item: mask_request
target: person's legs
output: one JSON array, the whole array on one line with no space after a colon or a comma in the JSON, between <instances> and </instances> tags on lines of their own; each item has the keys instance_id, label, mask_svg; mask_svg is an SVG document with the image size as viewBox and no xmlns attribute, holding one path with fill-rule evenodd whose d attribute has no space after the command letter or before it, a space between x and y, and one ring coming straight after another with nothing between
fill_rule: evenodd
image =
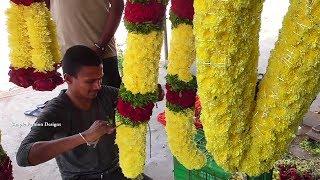
<instances>
[{"instance_id":1,"label":"person's legs","mask_svg":"<svg viewBox=\"0 0 320 180\"><path fill-rule=\"evenodd\" d=\"M115 57L111 57L109 58L103 59L103 69L104 75L102 84L105 85L114 87L119 88L121 83L121 79L119 74L118 65L118 60L116 56Z\"/></svg>"}]
</instances>

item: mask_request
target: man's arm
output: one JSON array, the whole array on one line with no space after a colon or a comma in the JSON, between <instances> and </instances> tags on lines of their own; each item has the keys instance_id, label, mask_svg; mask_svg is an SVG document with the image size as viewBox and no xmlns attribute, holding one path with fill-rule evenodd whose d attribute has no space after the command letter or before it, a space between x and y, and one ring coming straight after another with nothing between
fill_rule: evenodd
<instances>
[{"instance_id":1,"label":"man's arm","mask_svg":"<svg viewBox=\"0 0 320 180\"><path fill-rule=\"evenodd\" d=\"M51 127L41 126L33 126L29 134L25 137L20 146L17 153L16 159L19 166L31 166L39 164L47 161L53 158L82 144L86 143L79 134L55 140L52 140L55 132L55 128ZM89 142L93 142L100 138L103 135L107 133L110 134L115 130L110 127L103 121L95 121L90 128L82 133L85 139ZM43 124L46 122L50 123L54 123L59 118L57 115L58 113L54 110L56 109L51 107L49 108L45 108L44 110L38 118L35 124Z\"/></svg>"},{"instance_id":2,"label":"man's arm","mask_svg":"<svg viewBox=\"0 0 320 180\"><path fill-rule=\"evenodd\" d=\"M106 47L111 39L114 35L119 25L123 11L124 7L124 1L122 0L109 0L108 3L110 2L111 6L109 13L109 14L106 19L103 32L99 40L99 42L95 42L101 47ZM104 52L102 52L98 49L95 50L98 51L98 54L102 54Z\"/></svg>"},{"instance_id":3,"label":"man's arm","mask_svg":"<svg viewBox=\"0 0 320 180\"><path fill-rule=\"evenodd\" d=\"M55 157L80 145L84 143L85 143L79 134L59 139L50 141L43 141L37 142L32 145L30 150L28 154L28 160L30 165L32 166L37 165L50 160ZM24 165L18 163L19 167Z\"/></svg>"},{"instance_id":4,"label":"man's arm","mask_svg":"<svg viewBox=\"0 0 320 180\"><path fill-rule=\"evenodd\" d=\"M63 153L71 150L78 146L87 142L93 142L97 140L103 135L107 133L107 134L111 134L114 130L113 128L107 126L106 122L104 121L95 121L91 127L89 129L82 133L86 141L82 138L80 134L78 134L71 136L55 140L49 141L37 142L33 144L30 150L28 157L29 163L32 165L37 165L50 160L55 157Z\"/></svg>"}]
</instances>

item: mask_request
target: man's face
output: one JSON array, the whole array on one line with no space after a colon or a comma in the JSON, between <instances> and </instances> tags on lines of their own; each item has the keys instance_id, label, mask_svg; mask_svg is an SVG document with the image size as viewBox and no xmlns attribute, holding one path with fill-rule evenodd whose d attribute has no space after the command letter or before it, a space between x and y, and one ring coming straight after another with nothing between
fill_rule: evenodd
<instances>
[{"instance_id":1,"label":"man's face","mask_svg":"<svg viewBox=\"0 0 320 180\"><path fill-rule=\"evenodd\" d=\"M103 75L103 66L101 65L99 66L83 66L79 71L76 77L70 77L72 78L71 83L69 83L70 88L72 88L72 92L76 93L76 95L86 99L94 99L101 88L102 79Z\"/></svg>"}]
</instances>

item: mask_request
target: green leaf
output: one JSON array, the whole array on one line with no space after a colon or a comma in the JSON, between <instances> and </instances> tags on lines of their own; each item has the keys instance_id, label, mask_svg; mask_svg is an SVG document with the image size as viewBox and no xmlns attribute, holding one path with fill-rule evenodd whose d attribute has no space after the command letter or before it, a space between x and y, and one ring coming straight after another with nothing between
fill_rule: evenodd
<instances>
[{"instance_id":1,"label":"green leaf","mask_svg":"<svg viewBox=\"0 0 320 180\"><path fill-rule=\"evenodd\" d=\"M145 23L137 24L126 21L124 23L127 30L131 33L148 34L152 32L153 31L162 31L163 29L163 24L161 23L158 25L157 25L150 23Z\"/></svg>"},{"instance_id":2,"label":"green leaf","mask_svg":"<svg viewBox=\"0 0 320 180\"><path fill-rule=\"evenodd\" d=\"M189 82L185 82L179 79L178 76L179 75L172 75L168 74L166 77L167 82L171 87L173 91L177 91L192 90L196 90L197 88L197 83L195 75Z\"/></svg>"},{"instance_id":3,"label":"green leaf","mask_svg":"<svg viewBox=\"0 0 320 180\"><path fill-rule=\"evenodd\" d=\"M171 104L173 103L166 102L166 106L169 110L174 112L187 114L187 111L192 110L194 110L194 106L193 108L184 108L177 105Z\"/></svg>"},{"instance_id":4,"label":"green leaf","mask_svg":"<svg viewBox=\"0 0 320 180\"><path fill-rule=\"evenodd\" d=\"M154 103L158 101L158 97L159 93L157 89L156 91L151 93L143 94L137 93L139 94L134 94L131 92L126 90L123 84L120 87L119 94L122 99L127 102L131 103L132 106L137 107L141 107L145 106L150 103L152 102Z\"/></svg>"},{"instance_id":5,"label":"green leaf","mask_svg":"<svg viewBox=\"0 0 320 180\"><path fill-rule=\"evenodd\" d=\"M179 17L171 10L169 14L170 14L170 17L169 18L172 24L172 27L175 28L179 25L182 24L192 25L193 27L193 21L188 19L184 19Z\"/></svg>"},{"instance_id":6,"label":"green leaf","mask_svg":"<svg viewBox=\"0 0 320 180\"><path fill-rule=\"evenodd\" d=\"M144 123L146 122L139 123L135 123L133 122L128 118L123 117L122 115L117 112L116 113L115 118L116 116L116 121L121 123L122 124L128 125L134 127L135 127L143 123Z\"/></svg>"}]
</instances>

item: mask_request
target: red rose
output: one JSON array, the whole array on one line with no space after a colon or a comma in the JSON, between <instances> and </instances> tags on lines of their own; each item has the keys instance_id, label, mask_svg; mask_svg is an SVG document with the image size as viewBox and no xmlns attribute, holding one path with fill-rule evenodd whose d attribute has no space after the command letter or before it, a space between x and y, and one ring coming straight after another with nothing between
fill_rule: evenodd
<instances>
[{"instance_id":1,"label":"red rose","mask_svg":"<svg viewBox=\"0 0 320 180\"><path fill-rule=\"evenodd\" d=\"M54 82L53 83L52 79L45 79L41 80L36 80L32 86L33 88L34 89L38 91L51 91L56 88L56 86Z\"/></svg>"},{"instance_id":2,"label":"red rose","mask_svg":"<svg viewBox=\"0 0 320 180\"><path fill-rule=\"evenodd\" d=\"M117 110L120 115L126 118L129 118L132 122L137 123L146 122L150 120L150 116L152 115L152 112L154 105L153 103L150 103L143 107L134 107L129 103L124 101L120 98L119 98L117 106Z\"/></svg>"},{"instance_id":3,"label":"red rose","mask_svg":"<svg viewBox=\"0 0 320 180\"><path fill-rule=\"evenodd\" d=\"M167 93L166 96L167 101L172 104L177 105L183 108L189 108L194 107L195 103L195 101L196 91L192 90L186 90L177 92L172 90L170 85L168 84L166 84Z\"/></svg>"},{"instance_id":4,"label":"red rose","mask_svg":"<svg viewBox=\"0 0 320 180\"><path fill-rule=\"evenodd\" d=\"M21 87L27 88L33 84L33 81L31 77L30 79L30 74L32 73L33 69L31 68L26 69L22 68L20 69L16 69L12 67L10 67L10 70L8 74L9 76L9 81Z\"/></svg>"},{"instance_id":5,"label":"red rose","mask_svg":"<svg viewBox=\"0 0 320 180\"><path fill-rule=\"evenodd\" d=\"M0 169L0 179L3 180L13 180L12 170L12 166L11 161L9 158L10 157L5 157L3 161L1 162L0 163L1 164ZM2 160L2 157L1 158Z\"/></svg>"},{"instance_id":6,"label":"red rose","mask_svg":"<svg viewBox=\"0 0 320 180\"><path fill-rule=\"evenodd\" d=\"M54 70L54 71L44 73L42 72L35 72L32 74L32 78L34 82L38 82L33 85L34 89L41 91L49 91L53 90L56 86L61 85L63 82L63 80L60 73L59 73Z\"/></svg>"},{"instance_id":7,"label":"red rose","mask_svg":"<svg viewBox=\"0 0 320 180\"><path fill-rule=\"evenodd\" d=\"M117 111L124 117L128 117L130 116L130 112L128 111L131 109L127 109L128 105L126 102L124 102L120 97L117 103Z\"/></svg>"},{"instance_id":8,"label":"red rose","mask_svg":"<svg viewBox=\"0 0 320 180\"><path fill-rule=\"evenodd\" d=\"M193 4L193 0L173 0L171 1L172 5L171 10L172 10L174 14L181 18L190 20L191 21L193 20L194 12Z\"/></svg>"},{"instance_id":9,"label":"red rose","mask_svg":"<svg viewBox=\"0 0 320 180\"><path fill-rule=\"evenodd\" d=\"M51 77L51 73L50 72L46 73L40 72L35 72L32 74L32 78L34 81L41 80L45 80Z\"/></svg>"},{"instance_id":10,"label":"red rose","mask_svg":"<svg viewBox=\"0 0 320 180\"><path fill-rule=\"evenodd\" d=\"M26 6L30 6L32 3L37 2L42 2L45 0L11 0L12 2L19 5L20 4L22 4Z\"/></svg>"},{"instance_id":11,"label":"red rose","mask_svg":"<svg viewBox=\"0 0 320 180\"><path fill-rule=\"evenodd\" d=\"M57 86L63 84L64 80L63 82L63 78L62 78L60 73L56 72L52 78L52 79L56 86L57 84Z\"/></svg>"},{"instance_id":12,"label":"red rose","mask_svg":"<svg viewBox=\"0 0 320 180\"><path fill-rule=\"evenodd\" d=\"M127 1L125 8L125 14L124 19L129 22L132 23L145 23L149 22L153 24L157 24L161 23L165 15L165 7L162 3L158 3L156 0L152 0L146 3L132 3L134 2Z\"/></svg>"},{"instance_id":13,"label":"red rose","mask_svg":"<svg viewBox=\"0 0 320 180\"><path fill-rule=\"evenodd\" d=\"M200 116L201 110L201 105L200 100L198 96L196 96L195 103L195 116L198 117Z\"/></svg>"}]
</instances>

